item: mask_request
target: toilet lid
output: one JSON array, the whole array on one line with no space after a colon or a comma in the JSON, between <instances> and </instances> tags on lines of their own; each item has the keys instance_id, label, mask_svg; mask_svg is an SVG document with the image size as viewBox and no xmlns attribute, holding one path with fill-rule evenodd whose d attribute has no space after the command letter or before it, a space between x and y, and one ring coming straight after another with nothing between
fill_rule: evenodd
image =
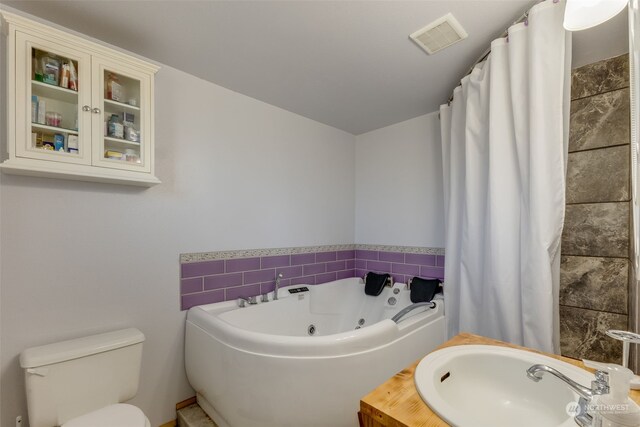
<instances>
[{"instance_id":1,"label":"toilet lid","mask_svg":"<svg viewBox=\"0 0 640 427\"><path fill-rule=\"evenodd\" d=\"M147 418L141 410L135 406L127 404L114 404L72 419L62 425L61 427L112 427L116 426L121 427L144 427L148 426Z\"/></svg>"}]
</instances>

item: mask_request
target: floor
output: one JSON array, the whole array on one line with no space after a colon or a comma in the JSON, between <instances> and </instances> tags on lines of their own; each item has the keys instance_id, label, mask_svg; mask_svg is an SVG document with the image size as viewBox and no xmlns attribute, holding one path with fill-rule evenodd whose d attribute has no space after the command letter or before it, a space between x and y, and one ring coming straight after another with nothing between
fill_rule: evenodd
<instances>
[{"instance_id":1,"label":"floor","mask_svg":"<svg viewBox=\"0 0 640 427\"><path fill-rule=\"evenodd\" d=\"M177 411L177 427L218 427L214 421L202 410L198 404L192 404Z\"/></svg>"}]
</instances>

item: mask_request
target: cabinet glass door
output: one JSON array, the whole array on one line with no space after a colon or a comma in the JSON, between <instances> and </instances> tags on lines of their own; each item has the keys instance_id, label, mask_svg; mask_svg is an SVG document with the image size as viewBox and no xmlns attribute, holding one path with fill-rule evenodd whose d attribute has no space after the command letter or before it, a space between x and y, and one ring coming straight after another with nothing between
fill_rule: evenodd
<instances>
[{"instance_id":1,"label":"cabinet glass door","mask_svg":"<svg viewBox=\"0 0 640 427\"><path fill-rule=\"evenodd\" d=\"M17 43L24 43L26 49L18 49L16 65L17 81L24 82L16 85L17 104L16 113L16 141L16 155L22 157L72 163L91 164L90 146L91 124L90 101L91 97L90 82L90 56L34 36L17 33Z\"/></svg>"},{"instance_id":2,"label":"cabinet glass door","mask_svg":"<svg viewBox=\"0 0 640 427\"><path fill-rule=\"evenodd\" d=\"M150 151L149 147L150 135L150 111L149 98L150 82L149 77L125 66L94 58L93 67L93 77L100 83L94 86L94 99L99 99L100 113L98 117L94 117L94 146L93 159L94 165L112 168L140 171L150 171Z\"/></svg>"}]
</instances>

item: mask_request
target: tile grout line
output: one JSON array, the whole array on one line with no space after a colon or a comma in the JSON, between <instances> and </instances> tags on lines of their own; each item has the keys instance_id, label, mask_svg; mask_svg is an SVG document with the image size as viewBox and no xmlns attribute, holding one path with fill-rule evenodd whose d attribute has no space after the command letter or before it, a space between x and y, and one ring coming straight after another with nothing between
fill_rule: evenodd
<instances>
[{"instance_id":1,"label":"tile grout line","mask_svg":"<svg viewBox=\"0 0 640 427\"><path fill-rule=\"evenodd\" d=\"M630 315L627 313L622 313L614 311L604 310L600 310L592 308L589 308L571 305L565 304L559 304L559 306L563 307L576 308L574 309L586 310L598 313L606 313L626 316Z\"/></svg>"},{"instance_id":2,"label":"tile grout line","mask_svg":"<svg viewBox=\"0 0 640 427\"><path fill-rule=\"evenodd\" d=\"M622 90L629 89L631 89L629 85L621 87L620 87L613 89L607 90L605 91L583 96L578 98L572 99L569 101L572 103L575 101L585 100L585 99L610 93Z\"/></svg>"}]
</instances>

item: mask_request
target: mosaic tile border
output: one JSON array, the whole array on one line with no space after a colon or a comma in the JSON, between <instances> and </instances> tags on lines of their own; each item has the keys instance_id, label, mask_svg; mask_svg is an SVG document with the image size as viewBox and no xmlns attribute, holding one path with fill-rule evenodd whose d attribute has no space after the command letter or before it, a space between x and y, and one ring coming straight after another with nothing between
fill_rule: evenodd
<instances>
[{"instance_id":1,"label":"mosaic tile border","mask_svg":"<svg viewBox=\"0 0 640 427\"><path fill-rule=\"evenodd\" d=\"M394 252L408 254L442 255L445 255L445 248L418 247L408 246L384 245L356 244L355 250L364 250L384 252Z\"/></svg>"},{"instance_id":2,"label":"mosaic tile border","mask_svg":"<svg viewBox=\"0 0 640 427\"><path fill-rule=\"evenodd\" d=\"M188 253L180 254L180 263L183 264L215 260L261 257L283 255L289 255L350 250L362 250L416 254L437 255L445 255L444 248L415 247L407 246L383 245L357 244L342 244L338 245L308 246L304 247L276 248L237 250Z\"/></svg>"}]
</instances>

